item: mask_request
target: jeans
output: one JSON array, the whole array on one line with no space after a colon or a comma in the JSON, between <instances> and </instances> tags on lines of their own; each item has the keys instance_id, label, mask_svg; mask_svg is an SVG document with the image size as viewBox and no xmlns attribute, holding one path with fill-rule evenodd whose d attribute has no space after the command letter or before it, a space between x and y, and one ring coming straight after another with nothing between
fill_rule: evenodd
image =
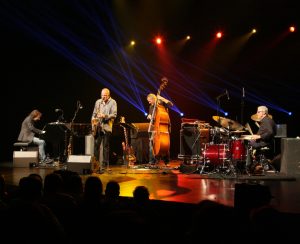
<instances>
[{"instance_id":1,"label":"jeans","mask_svg":"<svg viewBox=\"0 0 300 244\"><path fill-rule=\"evenodd\" d=\"M106 133L101 132L95 140L94 149L94 154L97 160L99 161L100 165L101 168L106 166L109 165L110 143L110 137L112 133L110 132L104 132Z\"/></svg>"},{"instance_id":2,"label":"jeans","mask_svg":"<svg viewBox=\"0 0 300 244\"><path fill-rule=\"evenodd\" d=\"M33 144L38 145L39 151L39 156L41 161L45 160L46 159L45 148L46 144L45 141L39 138L35 137L33 137Z\"/></svg>"}]
</instances>

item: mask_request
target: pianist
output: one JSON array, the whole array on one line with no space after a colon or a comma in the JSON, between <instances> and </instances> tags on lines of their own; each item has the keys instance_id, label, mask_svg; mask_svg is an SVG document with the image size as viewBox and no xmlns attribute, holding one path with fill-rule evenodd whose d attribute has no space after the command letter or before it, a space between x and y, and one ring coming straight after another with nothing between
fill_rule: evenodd
<instances>
[{"instance_id":1,"label":"pianist","mask_svg":"<svg viewBox=\"0 0 300 244\"><path fill-rule=\"evenodd\" d=\"M52 160L46 158L45 149L46 144L45 141L35 136L37 134L41 135L45 133L45 131L43 130L37 129L35 126L35 122L39 121L42 115L43 114L39 111L35 109L24 119L21 126L21 130L18 137L18 141L24 142L28 142L38 146L39 150L39 155L40 163L52 163Z\"/></svg>"}]
</instances>

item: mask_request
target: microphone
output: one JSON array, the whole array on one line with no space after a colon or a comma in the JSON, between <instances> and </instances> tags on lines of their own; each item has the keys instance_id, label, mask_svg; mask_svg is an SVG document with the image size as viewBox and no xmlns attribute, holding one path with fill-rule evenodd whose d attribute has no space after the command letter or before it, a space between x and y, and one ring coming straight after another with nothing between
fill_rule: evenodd
<instances>
[{"instance_id":1,"label":"microphone","mask_svg":"<svg viewBox=\"0 0 300 244\"><path fill-rule=\"evenodd\" d=\"M57 109L59 108L55 109L55 112L61 112L63 110L61 109Z\"/></svg>"},{"instance_id":2,"label":"microphone","mask_svg":"<svg viewBox=\"0 0 300 244\"><path fill-rule=\"evenodd\" d=\"M229 93L227 89L226 90L226 95L228 100L230 100Z\"/></svg>"}]
</instances>

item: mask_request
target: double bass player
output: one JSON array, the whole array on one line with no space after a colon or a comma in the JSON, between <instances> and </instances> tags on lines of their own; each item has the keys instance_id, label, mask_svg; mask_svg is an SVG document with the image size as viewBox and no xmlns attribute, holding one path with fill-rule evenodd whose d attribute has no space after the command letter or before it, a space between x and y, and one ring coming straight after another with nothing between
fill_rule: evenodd
<instances>
[{"instance_id":1,"label":"double bass player","mask_svg":"<svg viewBox=\"0 0 300 244\"><path fill-rule=\"evenodd\" d=\"M148 94L147 99L149 106L149 111L147 119L150 120L148 132L149 132L149 165L155 165L159 159L162 159L167 166L170 160L170 138L171 126L169 114L168 107L174 105L170 101L160 96L160 90L164 87L161 85L157 95L152 93ZM167 80L161 80L164 82L163 85L166 85Z\"/></svg>"}]
</instances>

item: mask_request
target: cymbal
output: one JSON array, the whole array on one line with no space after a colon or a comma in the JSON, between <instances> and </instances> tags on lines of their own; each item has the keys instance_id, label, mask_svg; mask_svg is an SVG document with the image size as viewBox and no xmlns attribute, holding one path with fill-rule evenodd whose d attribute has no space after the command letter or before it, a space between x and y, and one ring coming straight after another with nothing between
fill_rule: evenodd
<instances>
[{"instance_id":1,"label":"cymbal","mask_svg":"<svg viewBox=\"0 0 300 244\"><path fill-rule=\"evenodd\" d=\"M251 117L252 120L257 122L261 121L258 119L258 115L257 114L253 114ZM268 114L268 117L272 119L272 115Z\"/></svg>"},{"instance_id":2,"label":"cymbal","mask_svg":"<svg viewBox=\"0 0 300 244\"><path fill-rule=\"evenodd\" d=\"M231 131L231 133L242 133L247 132L242 130L237 130L235 131Z\"/></svg>"},{"instance_id":3,"label":"cymbal","mask_svg":"<svg viewBox=\"0 0 300 244\"><path fill-rule=\"evenodd\" d=\"M228 128L228 129L238 131L243 129L244 127L242 125L235 121L230 119L218 116L213 116L213 119L217 122L223 127Z\"/></svg>"}]
</instances>

